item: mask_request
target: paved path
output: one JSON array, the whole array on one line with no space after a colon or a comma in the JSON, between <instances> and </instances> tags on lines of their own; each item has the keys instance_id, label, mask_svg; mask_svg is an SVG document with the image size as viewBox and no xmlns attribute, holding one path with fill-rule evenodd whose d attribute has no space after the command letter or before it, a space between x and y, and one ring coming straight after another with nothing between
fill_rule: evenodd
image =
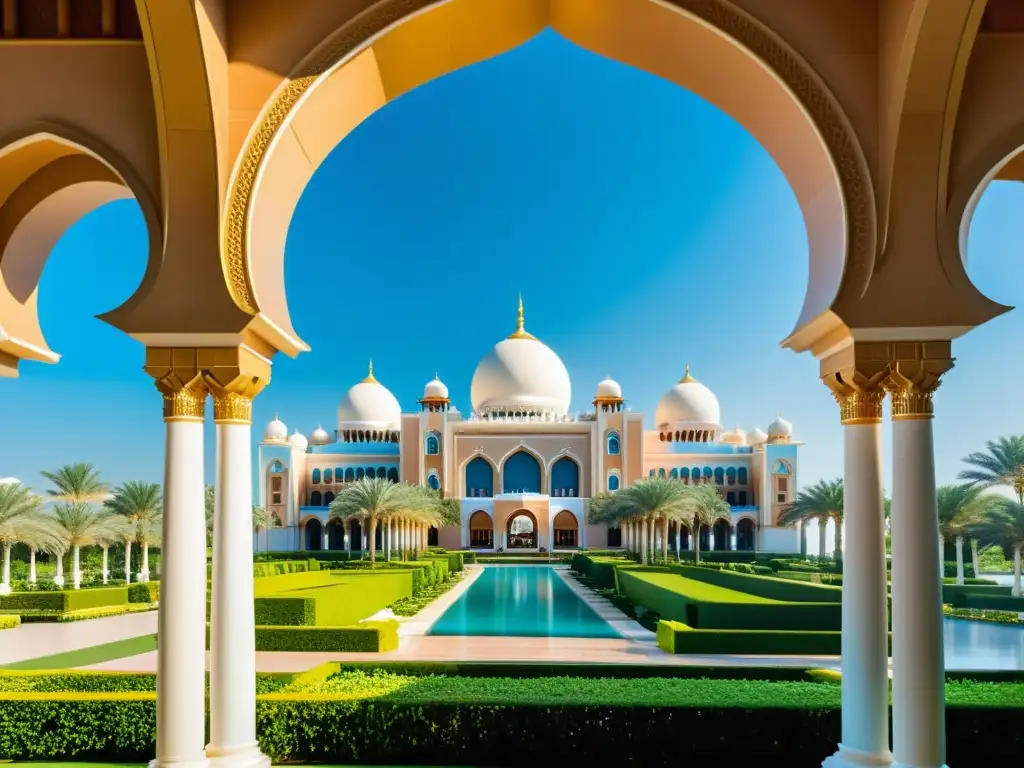
<instances>
[{"instance_id":1,"label":"paved path","mask_svg":"<svg viewBox=\"0 0 1024 768\"><path fill-rule=\"evenodd\" d=\"M0 631L0 666L25 660L67 652L156 633L157 629L157 610L74 622L58 623L32 623Z\"/></svg>"}]
</instances>

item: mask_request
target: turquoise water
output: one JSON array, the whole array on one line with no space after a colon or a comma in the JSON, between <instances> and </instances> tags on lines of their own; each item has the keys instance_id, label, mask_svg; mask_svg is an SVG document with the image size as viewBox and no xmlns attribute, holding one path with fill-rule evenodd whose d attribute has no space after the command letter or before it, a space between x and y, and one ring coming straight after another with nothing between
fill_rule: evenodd
<instances>
[{"instance_id":1,"label":"turquoise water","mask_svg":"<svg viewBox=\"0 0 1024 768\"><path fill-rule=\"evenodd\" d=\"M450 606L429 631L430 635L453 636L569 637L598 638L620 638L619 634L574 593L550 566L497 566L484 568L483 574Z\"/></svg>"}]
</instances>

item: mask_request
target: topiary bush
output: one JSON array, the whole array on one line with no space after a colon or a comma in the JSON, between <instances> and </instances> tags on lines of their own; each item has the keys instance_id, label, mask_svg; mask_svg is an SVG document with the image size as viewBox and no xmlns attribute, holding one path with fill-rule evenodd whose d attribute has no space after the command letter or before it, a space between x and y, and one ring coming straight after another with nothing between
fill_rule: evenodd
<instances>
[{"instance_id":1,"label":"topiary bush","mask_svg":"<svg viewBox=\"0 0 1024 768\"><path fill-rule=\"evenodd\" d=\"M14 628L20 626L21 622L20 616L8 614L9 615L0 615L0 630Z\"/></svg>"},{"instance_id":2,"label":"topiary bush","mask_svg":"<svg viewBox=\"0 0 1024 768\"><path fill-rule=\"evenodd\" d=\"M128 586L128 603L153 603L158 602L160 581L150 581L134 583Z\"/></svg>"}]
</instances>

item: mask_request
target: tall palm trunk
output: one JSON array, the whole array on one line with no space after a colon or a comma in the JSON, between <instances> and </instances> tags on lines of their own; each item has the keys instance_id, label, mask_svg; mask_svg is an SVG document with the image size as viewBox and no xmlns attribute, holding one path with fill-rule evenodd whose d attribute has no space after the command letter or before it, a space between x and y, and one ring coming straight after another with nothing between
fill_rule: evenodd
<instances>
[{"instance_id":1,"label":"tall palm trunk","mask_svg":"<svg viewBox=\"0 0 1024 768\"><path fill-rule=\"evenodd\" d=\"M641 546L640 561L642 565L646 565L648 561L648 547L649 543L647 518L644 518L641 523Z\"/></svg>"},{"instance_id":2,"label":"tall palm trunk","mask_svg":"<svg viewBox=\"0 0 1024 768\"><path fill-rule=\"evenodd\" d=\"M370 517L368 521L368 538L369 556L371 564L375 563L375 534L377 523L376 517Z\"/></svg>"},{"instance_id":3,"label":"tall palm trunk","mask_svg":"<svg viewBox=\"0 0 1024 768\"><path fill-rule=\"evenodd\" d=\"M63 564L64 553L61 552L56 554L56 573L54 579L54 583L61 588L63 588L65 583L64 576L64 562Z\"/></svg>"},{"instance_id":4,"label":"tall palm trunk","mask_svg":"<svg viewBox=\"0 0 1024 768\"><path fill-rule=\"evenodd\" d=\"M1012 591L1012 596L1021 597L1021 546L1019 545L1014 547L1014 579Z\"/></svg>"},{"instance_id":5,"label":"tall palm trunk","mask_svg":"<svg viewBox=\"0 0 1024 768\"><path fill-rule=\"evenodd\" d=\"M108 545L102 545L102 582L105 586L108 582L109 573L108 564Z\"/></svg>"},{"instance_id":6,"label":"tall palm trunk","mask_svg":"<svg viewBox=\"0 0 1024 768\"><path fill-rule=\"evenodd\" d=\"M74 589L78 590L81 587L82 575L80 568L80 546L76 544L73 548L73 557L72 572Z\"/></svg>"},{"instance_id":7,"label":"tall palm trunk","mask_svg":"<svg viewBox=\"0 0 1024 768\"><path fill-rule=\"evenodd\" d=\"M826 530L827 520L824 516L820 516L817 518L818 524L818 559L826 557Z\"/></svg>"},{"instance_id":8,"label":"tall palm trunk","mask_svg":"<svg viewBox=\"0 0 1024 768\"><path fill-rule=\"evenodd\" d=\"M701 526L700 522L695 520L693 526L692 540L693 542L692 547L695 554L695 563L700 563L700 530Z\"/></svg>"},{"instance_id":9,"label":"tall palm trunk","mask_svg":"<svg viewBox=\"0 0 1024 768\"><path fill-rule=\"evenodd\" d=\"M9 594L11 590L10 581L10 568L11 542L5 542L3 546L3 562L2 581L0 581L0 594Z\"/></svg>"},{"instance_id":10,"label":"tall palm trunk","mask_svg":"<svg viewBox=\"0 0 1024 768\"><path fill-rule=\"evenodd\" d=\"M955 536L956 558L956 583L962 586L965 582L965 575L963 551L964 538L960 535Z\"/></svg>"},{"instance_id":11,"label":"tall palm trunk","mask_svg":"<svg viewBox=\"0 0 1024 768\"><path fill-rule=\"evenodd\" d=\"M834 522L834 546L833 559L838 565L842 560L842 521L837 518Z\"/></svg>"},{"instance_id":12,"label":"tall palm trunk","mask_svg":"<svg viewBox=\"0 0 1024 768\"><path fill-rule=\"evenodd\" d=\"M126 584L130 584L132 572L131 569L131 561L132 541L125 541L125 558L124 571Z\"/></svg>"},{"instance_id":13,"label":"tall palm trunk","mask_svg":"<svg viewBox=\"0 0 1024 768\"><path fill-rule=\"evenodd\" d=\"M37 582L36 560L37 551L35 547L30 547L29 577L29 583L34 584Z\"/></svg>"},{"instance_id":14,"label":"tall palm trunk","mask_svg":"<svg viewBox=\"0 0 1024 768\"><path fill-rule=\"evenodd\" d=\"M970 541L972 566L975 579L980 577L980 571L978 557L978 540L973 538Z\"/></svg>"},{"instance_id":15,"label":"tall palm trunk","mask_svg":"<svg viewBox=\"0 0 1024 768\"><path fill-rule=\"evenodd\" d=\"M662 520L662 560L667 563L668 553L669 520L666 515Z\"/></svg>"},{"instance_id":16,"label":"tall palm trunk","mask_svg":"<svg viewBox=\"0 0 1024 768\"><path fill-rule=\"evenodd\" d=\"M385 521L385 528L384 532L385 536L385 555L386 561L390 562L391 556L393 533L393 519L389 518Z\"/></svg>"},{"instance_id":17,"label":"tall palm trunk","mask_svg":"<svg viewBox=\"0 0 1024 768\"><path fill-rule=\"evenodd\" d=\"M147 582L150 580L150 576L148 554L149 546L148 541L144 541L141 543L142 549L142 559L139 577L139 582Z\"/></svg>"},{"instance_id":18,"label":"tall palm trunk","mask_svg":"<svg viewBox=\"0 0 1024 768\"><path fill-rule=\"evenodd\" d=\"M802 520L799 525L800 541L800 554L802 559L806 559L807 555L807 520Z\"/></svg>"}]
</instances>

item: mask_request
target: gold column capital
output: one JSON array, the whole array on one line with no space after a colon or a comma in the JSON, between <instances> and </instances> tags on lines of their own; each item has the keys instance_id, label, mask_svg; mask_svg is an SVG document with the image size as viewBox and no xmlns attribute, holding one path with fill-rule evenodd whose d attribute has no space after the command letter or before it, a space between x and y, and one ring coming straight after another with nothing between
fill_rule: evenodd
<instances>
[{"instance_id":1,"label":"gold column capital","mask_svg":"<svg viewBox=\"0 0 1024 768\"><path fill-rule=\"evenodd\" d=\"M884 380L884 371L877 371L872 368L865 371L854 367L836 371L821 378L830 391L839 406L841 422L844 426L881 423L883 415L883 405L885 397Z\"/></svg>"},{"instance_id":2,"label":"gold column capital","mask_svg":"<svg viewBox=\"0 0 1024 768\"><path fill-rule=\"evenodd\" d=\"M900 344L900 353L890 364L884 388L890 393L892 404L892 416L894 421L901 420L930 419L934 417L933 396L941 383L941 376L954 367L955 361L951 355L951 342L921 342Z\"/></svg>"},{"instance_id":3,"label":"gold column capital","mask_svg":"<svg viewBox=\"0 0 1024 768\"><path fill-rule=\"evenodd\" d=\"M230 391L219 391L213 395L214 415L214 422L218 424L251 424L252 418L252 405L253 397Z\"/></svg>"},{"instance_id":4,"label":"gold column capital","mask_svg":"<svg viewBox=\"0 0 1024 768\"><path fill-rule=\"evenodd\" d=\"M165 378L156 382L157 387L163 396L163 417L165 422L203 422L205 415L205 405L208 391L201 378L197 376L191 380L183 382L170 378Z\"/></svg>"}]
</instances>

